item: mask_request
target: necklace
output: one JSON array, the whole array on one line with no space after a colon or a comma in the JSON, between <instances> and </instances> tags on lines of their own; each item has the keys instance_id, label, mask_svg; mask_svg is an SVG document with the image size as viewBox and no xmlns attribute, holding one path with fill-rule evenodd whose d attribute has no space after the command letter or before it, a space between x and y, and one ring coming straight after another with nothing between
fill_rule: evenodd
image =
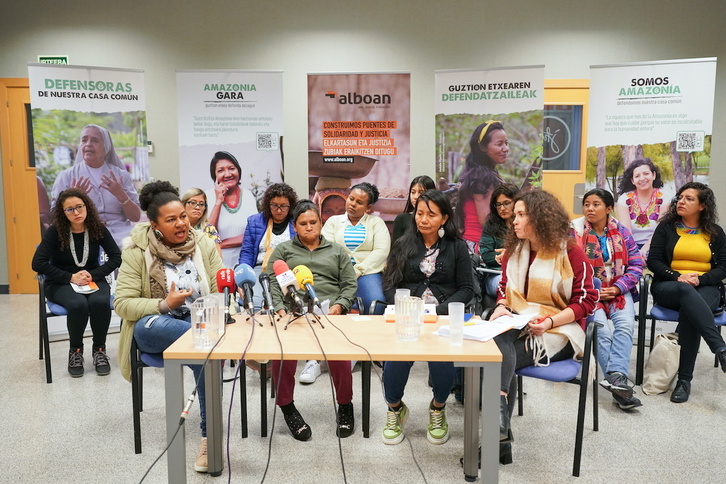
<instances>
[{"instance_id":1,"label":"necklace","mask_svg":"<svg viewBox=\"0 0 726 484\"><path fill-rule=\"evenodd\" d=\"M83 267L86 265L89 255L90 250L89 237L88 229L84 229L84 240L82 260L80 261L78 260L77 255L75 248L75 244L72 231L70 231L70 248L73 259L77 267Z\"/></svg>"},{"instance_id":2,"label":"necklace","mask_svg":"<svg viewBox=\"0 0 726 484\"><path fill-rule=\"evenodd\" d=\"M630 217L637 227L642 228L648 227L652 221L657 221L663 200L660 189L654 189L648 202L645 207L641 206L636 190L627 193L626 204L629 209Z\"/></svg>"},{"instance_id":3,"label":"necklace","mask_svg":"<svg viewBox=\"0 0 726 484\"><path fill-rule=\"evenodd\" d=\"M233 214L239 211L241 207L241 193L238 193L236 205L235 203L234 207L233 207L227 204L226 199L223 203L223 207L227 210L228 213Z\"/></svg>"}]
</instances>

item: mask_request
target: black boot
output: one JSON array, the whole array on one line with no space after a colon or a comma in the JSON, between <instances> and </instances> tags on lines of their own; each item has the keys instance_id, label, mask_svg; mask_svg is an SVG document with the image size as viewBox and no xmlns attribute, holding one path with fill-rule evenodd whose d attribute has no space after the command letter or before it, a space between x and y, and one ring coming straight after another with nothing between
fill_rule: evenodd
<instances>
[{"instance_id":1,"label":"black boot","mask_svg":"<svg viewBox=\"0 0 726 484\"><path fill-rule=\"evenodd\" d=\"M500 395L500 441L507 440L509 439L510 417L509 407L508 405L507 396L503 395Z\"/></svg>"}]
</instances>

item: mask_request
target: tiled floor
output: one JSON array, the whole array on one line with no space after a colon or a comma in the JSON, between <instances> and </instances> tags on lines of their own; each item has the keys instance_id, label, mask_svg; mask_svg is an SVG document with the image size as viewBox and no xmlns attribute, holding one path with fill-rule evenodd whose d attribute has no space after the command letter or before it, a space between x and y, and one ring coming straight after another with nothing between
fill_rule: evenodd
<instances>
[{"instance_id":1,"label":"tiled floor","mask_svg":"<svg viewBox=\"0 0 726 484\"><path fill-rule=\"evenodd\" d=\"M145 409L142 415L143 455L134 455L130 384L121 377L116 364L117 335L110 335L108 346L113 368L110 377L96 377L87 354L85 377L73 380L66 371L67 341L51 344L55 382L46 385L42 361L38 361L37 296L0 296L0 325L7 349L0 371L2 387L2 462L0 474L1 483L132 483L137 482L165 446L163 375L162 370L146 369L144 379ZM713 367L713 357L704 344L698 363L690 402L679 405L669 403L668 394L648 397L637 392L645 406L629 414L612 405L609 393L600 393L600 432L592 433L589 415L586 425L581 476L578 480L571 476L577 393L576 386L525 380L525 416L513 418L514 464L499 467L501 483L617 482L636 483L723 483L726 425L726 375ZM345 476L350 483L441 483L464 482L459 460L463 451L463 407L450 398L447 409L452 438L442 447L429 444L425 436L430 391L426 384L426 365L415 364L405 399L412 412L407 427L408 439L398 446L385 446L379 438L386 412L382 396L372 395L372 438L364 439L358 425L356 434L340 443L336 440L330 387L327 371L313 384L296 388L296 404L314 431L310 442L295 442L278 414L273 439L259 437L259 380L247 372L250 425L250 438L240 439L238 393L234 394L229 445L229 463L218 479L195 473L191 468L199 440L197 404L187 423L188 482L227 482L227 470L231 469L231 483L262 482L272 439L270 464L265 483L344 483L341 455L345 466ZM166 483L166 461L163 457L145 480L150 483ZM360 419L360 372L355 372L354 381L356 419ZM226 409L232 394L231 382L224 385Z\"/></svg>"}]
</instances>

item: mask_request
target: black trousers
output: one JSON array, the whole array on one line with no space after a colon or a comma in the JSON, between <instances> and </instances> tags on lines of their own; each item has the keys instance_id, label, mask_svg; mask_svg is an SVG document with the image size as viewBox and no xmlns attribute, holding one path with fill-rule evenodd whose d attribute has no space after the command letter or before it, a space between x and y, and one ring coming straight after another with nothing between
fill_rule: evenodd
<instances>
[{"instance_id":1,"label":"black trousers","mask_svg":"<svg viewBox=\"0 0 726 484\"><path fill-rule=\"evenodd\" d=\"M656 303L666 308L679 311L678 328L680 351L678 378L690 382L693 377L693 372L702 336L713 353L726 345L715 324L713 313L720 303L720 292L718 286L701 286L695 287L683 282L673 281L664 281L652 284L651 292Z\"/></svg>"},{"instance_id":2,"label":"black trousers","mask_svg":"<svg viewBox=\"0 0 726 484\"><path fill-rule=\"evenodd\" d=\"M110 296L110 286L104 281L96 282L100 290L88 295L76 293L69 284L48 284L46 288L46 295L49 300L66 308L68 312L67 319L67 328L69 335L71 349L83 348L83 337L89 318L93 335L93 347L105 347L106 339L111 319Z\"/></svg>"}]
</instances>

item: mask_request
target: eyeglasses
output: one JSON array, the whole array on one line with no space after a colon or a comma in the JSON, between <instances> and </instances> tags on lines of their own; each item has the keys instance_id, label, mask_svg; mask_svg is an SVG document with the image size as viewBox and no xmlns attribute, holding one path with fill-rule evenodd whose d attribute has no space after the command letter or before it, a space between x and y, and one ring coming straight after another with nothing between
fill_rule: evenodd
<instances>
[{"instance_id":1,"label":"eyeglasses","mask_svg":"<svg viewBox=\"0 0 726 484\"><path fill-rule=\"evenodd\" d=\"M76 212L81 213L85 207L85 205L81 204L74 207L70 207L63 209L66 214L70 215Z\"/></svg>"},{"instance_id":2,"label":"eyeglasses","mask_svg":"<svg viewBox=\"0 0 726 484\"><path fill-rule=\"evenodd\" d=\"M493 205L495 205L495 208L507 207L511 205L513 201L509 200L507 201L501 202L497 202Z\"/></svg>"},{"instance_id":3,"label":"eyeglasses","mask_svg":"<svg viewBox=\"0 0 726 484\"><path fill-rule=\"evenodd\" d=\"M288 211L290 209L290 205L279 205L272 203L269 204L271 210L274 210L284 212Z\"/></svg>"},{"instance_id":4,"label":"eyeglasses","mask_svg":"<svg viewBox=\"0 0 726 484\"><path fill-rule=\"evenodd\" d=\"M192 200L188 200L187 202L186 200L186 205L191 207L192 208L196 208L198 207L203 209L207 207L207 204L204 202L196 202Z\"/></svg>"}]
</instances>

